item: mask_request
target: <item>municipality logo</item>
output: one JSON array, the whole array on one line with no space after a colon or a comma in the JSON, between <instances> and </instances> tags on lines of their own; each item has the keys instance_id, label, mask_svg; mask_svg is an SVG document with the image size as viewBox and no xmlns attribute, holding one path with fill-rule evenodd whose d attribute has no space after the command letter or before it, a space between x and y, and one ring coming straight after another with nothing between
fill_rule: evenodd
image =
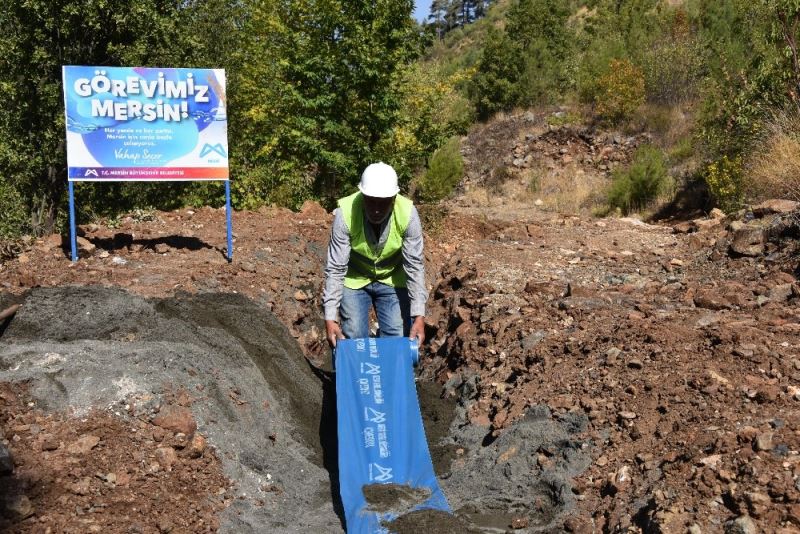
<instances>
[{"instance_id":1,"label":"municipality logo","mask_svg":"<svg viewBox=\"0 0 800 534\"><path fill-rule=\"evenodd\" d=\"M380 374L380 369L381 371L380 365L368 363L369 362L361 362L361 374L376 375Z\"/></svg>"},{"instance_id":2,"label":"municipality logo","mask_svg":"<svg viewBox=\"0 0 800 534\"><path fill-rule=\"evenodd\" d=\"M96 169L90 168L85 170L84 177L92 176L97 177L98 177L98 173L97 173Z\"/></svg>"},{"instance_id":3,"label":"municipality logo","mask_svg":"<svg viewBox=\"0 0 800 534\"><path fill-rule=\"evenodd\" d=\"M365 420L370 422L377 423L384 423L386 419L386 413L377 411L369 407L365 407Z\"/></svg>"},{"instance_id":4,"label":"municipality logo","mask_svg":"<svg viewBox=\"0 0 800 534\"><path fill-rule=\"evenodd\" d=\"M213 152L227 159L227 154L221 143L216 143L218 144L212 145L206 143L202 148L200 153L200 157L203 157Z\"/></svg>"},{"instance_id":5,"label":"municipality logo","mask_svg":"<svg viewBox=\"0 0 800 534\"><path fill-rule=\"evenodd\" d=\"M369 475L371 481L385 482L393 478L392 468L385 468L376 463L371 463L369 466Z\"/></svg>"}]
</instances>

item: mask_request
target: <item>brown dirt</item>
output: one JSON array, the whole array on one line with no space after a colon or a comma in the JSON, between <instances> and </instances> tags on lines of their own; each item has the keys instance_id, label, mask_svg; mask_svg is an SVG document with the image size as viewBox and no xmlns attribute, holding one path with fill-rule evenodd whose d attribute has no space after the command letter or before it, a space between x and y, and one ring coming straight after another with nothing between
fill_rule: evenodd
<instances>
[{"instance_id":1,"label":"brown dirt","mask_svg":"<svg viewBox=\"0 0 800 534\"><path fill-rule=\"evenodd\" d=\"M646 225L634 221L549 214L521 206L500 206L484 218L453 211L426 243L430 291L427 352L421 364L427 376L451 385L470 374L479 376L475 397L465 399L471 424L484 428L489 443L531 406L546 403L558 417L574 411L587 414L591 423L585 437L593 443L593 465L574 480L578 508L562 522L567 532L682 532L694 525L703 532L721 532L730 520L748 515L762 532L797 532L800 516L800 316L796 240L772 241L755 257L729 255L731 221L700 221L699 231L675 234L671 227ZM0 265L0 285L15 295L34 285L94 284L118 286L150 296L182 291L238 291L271 308L284 321L312 359L323 359L327 354L321 332L320 291L330 216L311 204L301 214L278 210L236 213L234 221L237 238L233 264L223 259L224 211L209 209L158 213L156 222L123 221L119 228L83 226L86 238L98 248L72 266L56 239L41 239L24 255ZM51 456L31 448L25 468L32 479L54 478ZM39 508L26 522L58 531L55 511L43 515ZM94 432L97 424L64 418L65 432ZM116 459L133 455L144 445L120 438ZM98 489L104 484L92 470L79 463L71 467L77 480L88 475ZM54 485L50 499L79 499L64 485ZM543 466L557 460L554 451L542 448L536 461ZM102 427L126 437L128 429L104 419ZM8 418L29 413L16 403ZM172 490L186 498L190 483ZM169 513L172 522L192 514ZM126 513L148 501L143 495ZM158 476L177 478L176 470ZM64 515L74 509L58 505Z\"/></svg>"},{"instance_id":2,"label":"brown dirt","mask_svg":"<svg viewBox=\"0 0 800 534\"><path fill-rule=\"evenodd\" d=\"M15 462L14 475L0 478L0 492L4 503L0 526L3 532L38 533L68 533L109 532L113 533L214 532L218 527L217 512L227 505L229 483L223 475L219 459L208 449L192 453L186 438L141 420L127 420L110 413L97 411L77 417L62 413L42 413L27 396L24 384L0 384L0 421Z\"/></svg>"}]
</instances>

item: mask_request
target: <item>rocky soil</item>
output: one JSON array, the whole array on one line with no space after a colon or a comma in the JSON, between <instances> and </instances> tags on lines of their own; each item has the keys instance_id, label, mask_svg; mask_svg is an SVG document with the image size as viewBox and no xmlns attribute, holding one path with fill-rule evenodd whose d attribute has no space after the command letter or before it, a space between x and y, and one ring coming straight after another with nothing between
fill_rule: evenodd
<instances>
[{"instance_id":1,"label":"rocky soil","mask_svg":"<svg viewBox=\"0 0 800 534\"><path fill-rule=\"evenodd\" d=\"M796 204L775 200L727 217L717 211L696 220L660 224L540 210L530 201L513 204L499 192L498 203L478 205L468 198L471 189L491 187L491 174L502 165L521 175L528 171L606 173L627 161L640 139L597 137L565 127L551 128L520 116L518 131L475 133L467 148L468 174L462 195L444 209L425 209L427 274L431 292L427 322L428 343L421 362L420 393L432 455L444 492L459 514L457 531L588 532L800 533L800 226ZM205 208L127 217L116 227L83 225L80 262L70 264L60 235L34 241L9 251L0 267L0 309L22 302L18 316L0 328L12 332L35 288L90 286L176 302L231 292L246 297L253 314L273 312L316 367L330 358L322 336L320 291L330 216L316 204L308 204L298 213L275 209L236 213L234 262L228 265L224 256L224 211ZM80 531L82 521L116 508L113 486L132 492L137 511L151 501L153 489L196 503L194 513L153 511L172 531L198 531L178 521L188 516L224 530L238 511L257 511L256 498L240 499L243 481L224 459L234 445L214 432L199 407L190 407L209 446L198 459L153 434L161 433L152 418L101 412L72 413L42 403L35 382L5 385L0 396L0 423L15 463L15 495L28 498L6 503L5 524L10 531ZM257 518L275 519L287 503L302 500L304 489L288 484L292 495L257 497L270 505ZM87 435L101 438L92 450L120 460L107 462L69 453L68 447ZM330 502L315 502L318 525L341 529ZM177 456L172 470L149 471L165 441ZM129 510L126 521L93 524L126 533L138 516ZM1 378L8 382L31 380L8 361ZM421 523L404 523L395 524L397 531L421 530ZM325 462L317 461L315 475L326 484ZM126 464L121 457L142 454L146 463ZM178 482L185 476L198 477L193 491ZM90 492L82 496L73 489L88 478ZM140 525L146 533L161 529L156 520ZM253 474L272 472L274 457ZM241 389L229 402L250 401Z\"/></svg>"}]
</instances>

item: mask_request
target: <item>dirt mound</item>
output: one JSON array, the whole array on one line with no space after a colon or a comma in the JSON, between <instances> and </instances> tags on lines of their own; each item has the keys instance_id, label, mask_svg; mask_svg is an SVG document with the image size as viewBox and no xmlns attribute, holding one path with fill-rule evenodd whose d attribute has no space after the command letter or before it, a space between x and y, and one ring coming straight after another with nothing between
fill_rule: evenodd
<instances>
[{"instance_id":1,"label":"dirt mound","mask_svg":"<svg viewBox=\"0 0 800 534\"><path fill-rule=\"evenodd\" d=\"M97 408L137 421L180 427L182 417L171 410L169 400L178 389L200 432L220 455L226 475L236 484L220 520L222 532L286 532L298 530L331 531L342 529L334 508L320 435L329 435L322 413L322 387L288 332L271 313L242 296L230 294L183 295L164 299L144 299L116 289L84 288L33 289L0 340L0 381L28 381L32 401L47 411L69 412L80 418Z\"/></svg>"},{"instance_id":2,"label":"dirt mound","mask_svg":"<svg viewBox=\"0 0 800 534\"><path fill-rule=\"evenodd\" d=\"M100 501L84 502L74 496L73 488L88 479L114 504L124 490L102 480L134 477L135 498L147 502L149 514L135 517L145 531L180 524L180 517L192 518L188 525L216 528L215 510L224 509L218 520L222 532L294 532L300 529L331 533L342 530L336 471L335 395L332 382L309 365L295 341L271 313L240 294L181 294L163 299L137 297L121 290L85 287L30 290L21 308L0 339L0 381L24 381L36 414L12 414L21 404L10 407L5 419L15 421L11 429L37 445L36 453L24 462L33 471L64 465L61 443L99 435L97 452L89 447L77 464L81 469L69 471L48 491L28 491L40 516L26 521L45 521L52 525L72 525L81 519L75 514L52 515L40 499L98 507ZM571 437L584 423L554 421L546 408L523 420L495 443L486 443L484 432L466 424L464 407L441 397L441 388L427 382L421 396L432 449L447 496L459 516L446 520L479 531L503 530L519 519L539 530L551 527L571 505L569 477L585 468L587 457ZM207 505L173 517L162 499L150 504L158 467L147 467L152 463L176 470L171 479L163 467L159 480L183 480L182 469L188 469L196 484L214 479L209 490L196 498ZM373 508L407 511L426 496L392 487L367 488ZM131 437L131 451L115 449L117 455L142 459L144 470L111 461L111 445ZM41 443L41 428L34 433L16 423L25 419L45 428L59 453L49 454ZM561 460L545 468L532 462L541 446L557 452ZM423 526L432 520L429 514L414 514L397 524ZM195 439L207 441L210 449L196 470ZM95 517L96 523L111 531L121 528L112 514ZM188 494L163 483L155 494L186 498ZM232 486L221 480L220 463ZM135 485L140 478L153 484Z\"/></svg>"}]
</instances>

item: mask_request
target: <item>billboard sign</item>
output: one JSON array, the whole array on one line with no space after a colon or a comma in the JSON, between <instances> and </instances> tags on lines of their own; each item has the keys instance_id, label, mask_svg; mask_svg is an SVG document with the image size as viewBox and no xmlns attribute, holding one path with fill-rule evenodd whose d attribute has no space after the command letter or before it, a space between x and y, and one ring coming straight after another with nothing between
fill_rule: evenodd
<instances>
[{"instance_id":1,"label":"billboard sign","mask_svg":"<svg viewBox=\"0 0 800 534\"><path fill-rule=\"evenodd\" d=\"M152 181L229 180L228 159L225 70L219 69L63 66L63 78L66 115L68 181Z\"/></svg>"}]
</instances>

